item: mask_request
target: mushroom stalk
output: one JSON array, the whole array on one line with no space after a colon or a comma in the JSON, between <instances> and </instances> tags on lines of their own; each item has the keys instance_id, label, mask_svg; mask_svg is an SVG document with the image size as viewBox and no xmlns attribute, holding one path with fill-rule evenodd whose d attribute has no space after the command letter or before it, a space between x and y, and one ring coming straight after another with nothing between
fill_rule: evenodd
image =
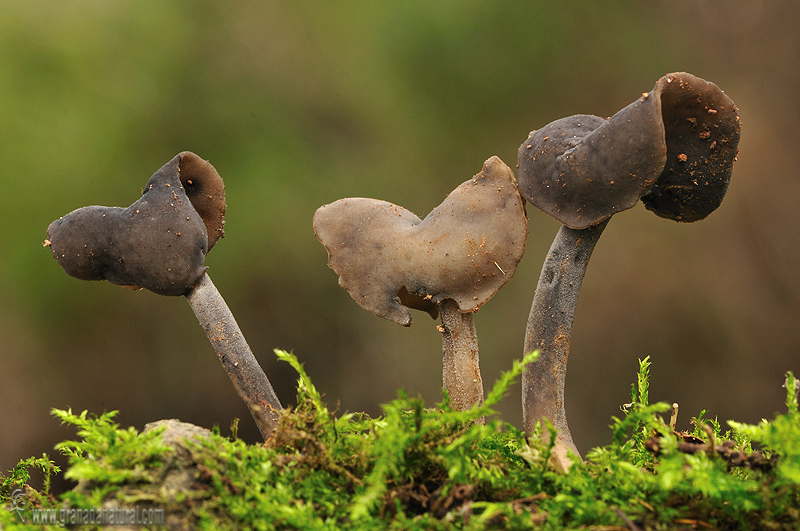
<instances>
[{"instance_id":1,"label":"mushroom stalk","mask_svg":"<svg viewBox=\"0 0 800 531\"><path fill-rule=\"evenodd\" d=\"M454 408L460 411L464 411L484 403L484 393L479 364L479 353L477 336L472 313L462 313L459 309L458 305L453 299L445 299L438 305L442 323L441 327L443 346L443 384L449 395Z\"/></svg>"},{"instance_id":2,"label":"mushroom stalk","mask_svg":"<svg viewBox=\"0 0 800 531\"><path fill-rule=\"evenodd\" d=\"M222 365L240 396L247 405L264 440L268 439L277 431L279 414L283 408L263 370L254 356L229 308L208 275L204 273L193 287L186 293L185 297L207 335Z\"/></svg>"},{"instance_id":3,"label":"mushroom stalk","mask_svg":"<svg viewBox=\"0 0 800 531\"><path fill-rule=\"evenodd\" d=\"M569 467L568 451L580 456L568 427L564 405L564 389L574 316L580 288L589 260L597 242L608 222L607 218L599 224L580 230L562 226L556 236L545 260L538 283L527 325L524 348L525 353L539 350L538 360L527 367L522 377L523 423L526 434L532 433L537 421L551 420L558 433L554 450L557 461L565 468Z\"/></svg>"}]
</instances>

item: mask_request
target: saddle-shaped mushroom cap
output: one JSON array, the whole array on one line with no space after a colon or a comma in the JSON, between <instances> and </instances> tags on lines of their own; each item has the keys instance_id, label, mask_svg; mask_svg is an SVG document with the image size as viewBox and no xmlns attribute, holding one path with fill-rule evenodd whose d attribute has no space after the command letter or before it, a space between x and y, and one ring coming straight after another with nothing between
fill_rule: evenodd
<instances>
[{"instance_id":1,"label":"saddle-shaped mushroom cap","mask_svg":"<svg viewBox=\"0 0 800 531\"><path fill-rule=\"evenodd\" d=\"M205 271L203 263L210 246L209 232L214 242L222 235L225 207L223 182L212 166L192 153L184 152L173 158L150 178L140 199L127 208L94 206L80 208L51 223L47 230L48 243L55 258L68 275L84 280L105 280L125 287L142 287L162 295L184 295ZM200 208L199 214L182 183L184 178ZM209 216L205 222L201 214Z\"/></svg>"},{"instance_id":2,"label":"saddle-shaped mushroom cap","mask_svg":"<svg viewBox=\"0 0 800 531\"><path fill-rule=\"evenodd\" d=\"M315 233L328 252L329 265L339 276L339 283L364 309L408 327L412 320L408 307L425 310L436 318L436 304L446 299L455 300L460 312L473 312L489 300L513 275L522 256L527 235L527 221L522 198L512 171L496 156L485 161L481 172L459 186L423 220L404 208L381 200L362 198L343 199L317 209L313 221Z\"/></svg>"},{"instance_id":3,"label":"saddle-shaped mushroom cap","mask_svg":"<svg viewBox=\"0 0 800 531\"><path fill-rule=\"evenodd\" d=\"M641 198L647 207L658 215L678 221L694 221L704 218L719 206L727 190L737 149L741 126L735 105L716 85L687 73L667 74L658 81L652 90L608 119L587 115L577 115L557 120L537 131L533 131L519 149L519 186L526 199L570 228L581 229L594 225L616 213L632 208Z\"/></svg>"}]
</instances>

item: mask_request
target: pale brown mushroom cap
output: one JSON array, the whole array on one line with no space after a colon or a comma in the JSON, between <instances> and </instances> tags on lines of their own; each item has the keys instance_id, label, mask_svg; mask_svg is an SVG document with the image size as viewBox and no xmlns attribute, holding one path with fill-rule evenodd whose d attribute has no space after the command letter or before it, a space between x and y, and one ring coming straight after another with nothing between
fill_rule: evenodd
<instances>
[{"instance_id":1,"label":"pale brown mushroom cap","mask_svg":"<svg viewBox=\"0 0 800 531\"><path fill-rule=\"evenodd\" d=\"M577 115L557 120L530 134L518 151L520 189L529 202L571 228L580 229L595 225L614 214L632 208L640 199L657 215L678 221L694 221L704 218L719 206L727 190L737 149L741 126L735 105L716 85L685 72L664 75L651 90L607 120L591 115Z\"/></svg>"},{"instance_id":2,"label":"pale brown mushroom cap","mask_svg":"<svg viewBox=\"0 0 800 531\"><path fill-rule=\"evenodd\" d=\"M328 251L329 265L339 276L339 283L364 309L408 327L412 320L408 307L422 309L436 316L435 304L447 299L455 300L461 312L472 312L488 301L513 275L524 252L527 229L524 202L511 169L496 156L485 161L481 172L459 186L423 220L404 208L381 200L362 198L343 199L317 209L313 222L316 235Z\"/></svg>"}]
</instances>

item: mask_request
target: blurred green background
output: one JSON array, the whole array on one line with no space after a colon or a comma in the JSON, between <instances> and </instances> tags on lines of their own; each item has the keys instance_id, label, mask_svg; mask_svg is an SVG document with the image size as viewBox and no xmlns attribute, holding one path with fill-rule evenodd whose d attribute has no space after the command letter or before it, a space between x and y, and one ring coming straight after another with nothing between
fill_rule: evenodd
<instances>
[{"instance_id":1,"label":"blurred green background","mask_svg":"<svg viewBox=\"0 0 800 531\"><path fill-rule=\"evenodd\" d=\"M256 442L258 433L184 300L69 278L41 245L50 221L88 204L126 206L136 200L151 174L183 149L209 159L226 181L228 205L227 236L206 259L210 272L284 403L293 403L295 374L272 355L273 347L295 351L331 406L374 414L402 388L432 404L441 398L441 341L432 319L415 311L413 327L404 328L365 312L339 286L310 224L317 207L347 196L375 197L399 204L423 217L494 154L514 167L517 148L530 131L568 114L589 113L607 117L649 90L662 74L683 69L718 84L740 107L744 130L731 187L723 206L702 223L678 224L651 215L641 205L612 219L592 259L578 307L566 393L569 422L580 450L609 442L608 419L627 401L638 358L653 357L651 399L680 403L679 428L706 407L712 417L754 422L783 408L783 372L800 373L800 219L798 100L800 93L800 4L792 1L561 2L473 1L342 2L210 1L147 2L94 0L1 2L0 9L0 323L0 470L26 457L52 451L55 442L74 435L48 415L51 407L98 412L116 409L125 427L169 417L227 431L233 417L241 417L240 436ZM525 257L514 278L476 316L486 386L521 355L524 329L540 267L559 224L529 205L530 234ZM518 385L499 407L503 419L521 425Z\"/></svg>"}]
</instances>

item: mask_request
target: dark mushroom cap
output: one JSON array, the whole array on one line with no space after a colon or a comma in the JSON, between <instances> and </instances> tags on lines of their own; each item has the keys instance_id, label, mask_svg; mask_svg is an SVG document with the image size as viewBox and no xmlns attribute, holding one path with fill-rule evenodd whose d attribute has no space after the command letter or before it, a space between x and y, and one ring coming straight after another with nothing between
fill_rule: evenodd
<instances>
[{"instance_id":1,"label":"dark mushroom cap","mask_svg":"<svg viewBox=\"0 0 800 531\"><path fill-rule=\"evenodd\" d=\"M694 221L704 218L719 206L727 190L737 149L741 126L735 105L716 85L686 73L674 73L661 77L652 90L608 119L587 115L578 115L560 119L530 134L519 150L519 183L521 191L528 201L571 228L582 229L596 224L616 213L631 208L642 198L648 208L660 216L679 221Z\"/></svg>"},{"instance_id":2,"label":"dark mushroom cap","mask_svg":"<svg viewBox=\"0 0 800 531\"><path fill-rule=\"evenodd\" d=\"M475 311L512 277L523 254L527 232L527 221L522 198L512 171L496 156L485 161L481 172L459 186L423 220L402 207L381 200L362 198L343 199L317 209L313 221L315 233L328 252L329 265L339 276L339 282L362 307L377 315L406 326L412 321L408 307L424 310L436 317L438 303L445 299L453 299L463 313Z\"/></svg>"},{"instance_id":3,"label":"dark mushroom cap","mask_svg":"<svg viewBox=\"0 0 800 531\"><path fill-rule=\"evenodd\" d=\"M161 295L184 295L204 272L203 263L209 248L209 238L206 225L181 184L181 177L187 180L202 210L212 214L209 224L218 240L224 221L224 188L220 195L221 179L212 166L192 153L185 152L178 155L156 172L148 182L140 199L127 208L94 206L80 208L51 223L47 230L48 242L53 256L69 275L84 280L105 280L125 287L142 287Z\"/></svg>"}]
</instances>

